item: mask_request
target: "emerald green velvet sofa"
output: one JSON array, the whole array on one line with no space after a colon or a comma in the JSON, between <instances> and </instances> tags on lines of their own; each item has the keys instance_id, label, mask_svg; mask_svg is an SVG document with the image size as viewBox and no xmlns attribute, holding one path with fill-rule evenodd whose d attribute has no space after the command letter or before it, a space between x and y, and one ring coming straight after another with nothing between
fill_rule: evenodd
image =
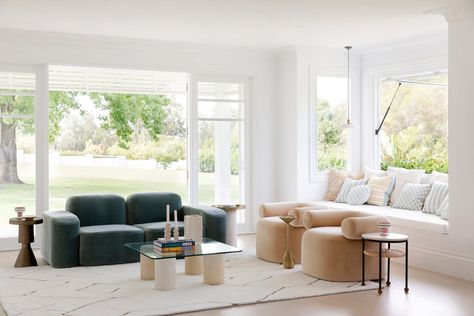
<instances>
[{"instance_id":1,"label":"emerald green velvet sofa","mask_svg":"<svg viewBox=\"0 0 474 316\"><path fill-rule=\"evenodd\" d=\"M180 235L184 235L184 216L192 214L202 215L203 221L203 236L226 243L226 214L223 210L206 206L183 206L179 194L164 192L152 192L150 193L138 193L128 196L126 200L121 196L110 194L101 194L79 195L68 198L65 211L52 211L44 213L42 254L46 261L54 267L59 268L71 267L80 265L89 266L135 262L139 261L139 255L123 245L132 242L151 241L163 236L166 217L166 205L170 204L170 210L178 210L178 227L180 231Z\"/></svg>"}]
</instances>

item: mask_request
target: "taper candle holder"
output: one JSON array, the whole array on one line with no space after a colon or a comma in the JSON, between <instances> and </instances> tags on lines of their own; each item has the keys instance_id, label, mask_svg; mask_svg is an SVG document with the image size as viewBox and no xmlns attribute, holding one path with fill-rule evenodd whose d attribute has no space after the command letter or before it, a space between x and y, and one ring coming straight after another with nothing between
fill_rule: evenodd
<instances>
[{"instance_id":1,"label":"taper candle holder","mask_svg":"<svg viewBox=\"0 0 474 316\"><path fill-rule=\"evenodd\" d=\"M167 241L171 240L171 225L168 221L165 225L164 233L164 237L165 241Z\"/></svg>"}]
</instances>

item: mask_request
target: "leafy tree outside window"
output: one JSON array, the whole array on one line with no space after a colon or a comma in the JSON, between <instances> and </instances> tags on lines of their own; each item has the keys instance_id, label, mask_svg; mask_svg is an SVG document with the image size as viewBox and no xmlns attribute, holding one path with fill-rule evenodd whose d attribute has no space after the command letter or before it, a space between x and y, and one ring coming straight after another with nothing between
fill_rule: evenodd
<instances>
[{"instance_id":1,"label":"leafy tree outside window","mask_svg":"<svg viewBox=\"0 0 474 316\"><path fill-rule=\"evenodd\" d=\"M343 170L347 168L347 152L348 136L347 131L341 127L346 122L347 92L347 79L339 77L321 77L317 76L317 83L316 116L317 119L316 126L317 137L316 139L317 171L325 171L331 169Z\"/></svg>"}]
</instances>

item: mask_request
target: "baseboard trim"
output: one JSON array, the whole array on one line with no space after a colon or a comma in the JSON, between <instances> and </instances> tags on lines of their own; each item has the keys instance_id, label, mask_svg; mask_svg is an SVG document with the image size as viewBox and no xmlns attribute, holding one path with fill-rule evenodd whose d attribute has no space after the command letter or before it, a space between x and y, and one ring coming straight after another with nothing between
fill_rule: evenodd
<instances>
[{"instance_id":1,"label":"baseboard trim","mask_svg":"<svg viewBox=\"0 0 474 316\"><path fill-rule=\"evenodd\" d=\"M472 281L474 281L474 274L471 272L474 271L474 258L430 249L413 246L410 246L409 261L410 266L418 267L423 269L448 275Z\"/></svg>"}]
</instances>

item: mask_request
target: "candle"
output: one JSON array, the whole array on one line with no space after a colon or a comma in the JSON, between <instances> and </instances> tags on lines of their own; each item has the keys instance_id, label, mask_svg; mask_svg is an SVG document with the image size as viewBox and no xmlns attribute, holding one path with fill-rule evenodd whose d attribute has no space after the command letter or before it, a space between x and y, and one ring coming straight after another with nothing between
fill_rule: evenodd
<instances>
[{"instance_id":1,"label":"candle","mask_svg":"<svg viewBox=\"0 0 474 316\"><path fill-rule=\"evenodd\" d=\"M168 203L166 206L166 220L168 224L170 221L170 206Z\"/></svg>"},{"instance_id":2,"label":"candle","mask_svg":"<svg viewBox=\"0 0 474 316\"><path fill-rule=\"evenodd\" d=\"M174 210L174 213L175 227L179 226L178 225L177 210Z\"/></svg>"}]
</instances>

